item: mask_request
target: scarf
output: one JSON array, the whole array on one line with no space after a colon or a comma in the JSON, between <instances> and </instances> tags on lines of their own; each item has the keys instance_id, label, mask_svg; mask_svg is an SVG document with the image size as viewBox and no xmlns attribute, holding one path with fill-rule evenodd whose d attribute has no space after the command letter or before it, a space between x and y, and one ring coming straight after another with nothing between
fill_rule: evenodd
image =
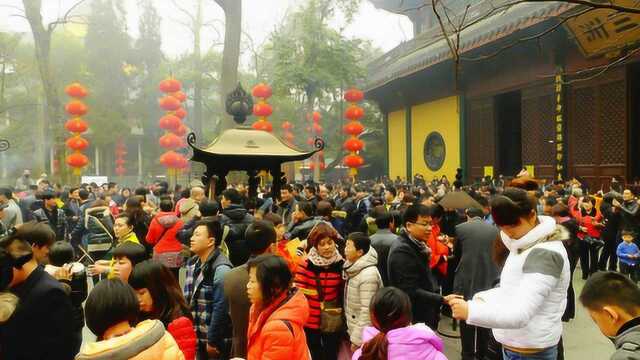
<instances>
[{"instance_id":1,"label":"scarf","mask_svg":"<svg viewBox=\"0 0 640 360\"><path fill-rule=\"evenodd\" d=\"M327 267L333 264L343 260L343 259L337 250L337 248L332 257L327 259L319 255L316 248L313 246L307 255L308 260L316 266L319 267Z\"/></svg>"}]
</instances>

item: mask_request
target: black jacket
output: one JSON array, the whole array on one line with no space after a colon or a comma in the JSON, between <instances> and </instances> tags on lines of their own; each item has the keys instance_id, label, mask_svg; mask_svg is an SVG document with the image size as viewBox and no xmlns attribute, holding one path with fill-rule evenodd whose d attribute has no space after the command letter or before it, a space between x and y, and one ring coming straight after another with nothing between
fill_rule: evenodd
<instances>
[{"instance_id":1,"label":"black jacket","mask_svg":"<svg viewBox=\"0 0 640 360\"><path fill-rule=\"evenodd\" d=\"M480 217L459 225L455 229L456 241L454 247L454 253L459 262L455 271L453 292L456 294L462 295L468 300L472 298L476 293L492 288L494 284L499 277L499 271L492 259L493 242L497 239L499 233L497 228L484 222Z\"/></svg>"},{"instance_id":2,"label":"black jacket","mask_svg":"<svg viewBox=\"0 0 640 360\"><path fill-rule=\"evenodd\" d=\"M416 323L424 322L431 327L437 326L440 308L443 302L443 298L439 293L435 280L429 267L429 255L421 251L420 247L403 232L397 241L392 244L388 256L388 276L390 285L399 288L408 294L412 302L413 322Z\"/></svg>"},{"instance_id":3,"label":"black jacket","mask_svg":"<svg viewBox=\"0 0 640 360\"><path fill-rule=\"evenodd\" d=\"M398 236L390 231L389 229L380 229L370 237L371 241L371 246L376 250L378 257L378 264L377 266L383 282L384 286L389 286L388 268L387 264L389 251L392 244L398 240Z\"/></svg>"},{"instance_id":4,"label":"black jacket","mask_svg":"<svg viewBox=\"0 0 640 360\"><path fill-rule=\"evenodd\" d=\"M254 221L254 217L248 213L246 209L241 205L236 204L232 204L225 209L223 209L221 217L221 225L229 227L229 232L227 236L224 240L229 250L229 259L234 266L238 266L243 264L249 259L250 253L247 247L245 236L245 232L248 226Z\"/></svg>"},{"instance_id":5,"label":"black jacket","mask_svg":"<svg viewBox=\"0 0 640 360\"><path fill-rule=\"evenodd\" d=\"M60 283L48 274L41 267L37 267L24 282L12 289L13 293L19 297L20 301L16 310L8 322L3 325L0 331L2 355L3 359L22 360L58 359L63 360L73 359L76 354L73 354L73 322L72 307L70 299Z\"/></svg>"},{"instance_id":6,"label":"black jacket","mask_svg":"<svg viewBox=\"0 0 640 360\"><path fill-rule=\"evenodd\" d=\"M638 223L637 218L639 207L638 203L634 200L627 202L623 202L619 208L616 208L620 214L621 218L620 226L620 230L624 230L633 231L637 237L638 227Z\"/></svg>"}]
</instances>

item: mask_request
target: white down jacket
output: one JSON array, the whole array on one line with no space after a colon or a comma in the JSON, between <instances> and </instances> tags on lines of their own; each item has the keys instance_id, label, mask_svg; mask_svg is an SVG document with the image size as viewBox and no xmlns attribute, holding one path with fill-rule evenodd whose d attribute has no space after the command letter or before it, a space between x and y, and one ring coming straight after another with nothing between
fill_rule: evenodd
<instances>
[{"instance_id":1,"label":"white down jacket","mask_svg":"<svg viewBox=\"0 0 640 360\"><path fill-rule=\"evenodd\" d=\"M570 279L569 261L562 240L567 238L568 234L564 227L557 225L552 217L540 216L538 225L523 237L516 240L510 238L501 231L501 239L510 252L502 271L499 287L476 294L469 304L468 324L494 329L493 333L497 341L509 347L541 349L557 345L562 333L561 318L566 306L567 291Z\"/></svg>"},{"instance_id":2,"label":"white down jacket","mask_svg":"<svg viewBox=\"0 0 640 360\"><path fill-rule=\"evenodd\" d=\"M371 298L375 295L376 291L383 286L381 277L377 268L377 254L374 248L370 247L369 251L359 259L353 263L346 261L344 265L344 270L343 277L345 281L344 304L345 314L349 336L352 343L359 346L362 345L362 334L364 327L371 326L369 307Z\"/></svg>"}]
</instances>

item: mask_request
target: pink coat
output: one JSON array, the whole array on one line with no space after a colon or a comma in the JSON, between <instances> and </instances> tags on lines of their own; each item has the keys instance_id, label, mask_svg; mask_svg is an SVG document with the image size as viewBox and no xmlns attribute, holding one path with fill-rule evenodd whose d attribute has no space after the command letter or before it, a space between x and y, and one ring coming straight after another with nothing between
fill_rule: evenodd
<instances>
[{"instance_id":1,"label":"pink coat","mask_svg":"<svg viewBox=\"0 0 640 360\"><path fill-rule=\"evenodd\" d=\"M388 360L410 359L433 360L448 360L443 353L443 342L429 327L421 323L406 327L392 330L387 333L388 347ZM375 327L366 327L363 331L363 343L365 343L377 335L379 332ZM359 349L353 355L352 360L358 360L363 350Z\"/></svg>"}]
</instances>

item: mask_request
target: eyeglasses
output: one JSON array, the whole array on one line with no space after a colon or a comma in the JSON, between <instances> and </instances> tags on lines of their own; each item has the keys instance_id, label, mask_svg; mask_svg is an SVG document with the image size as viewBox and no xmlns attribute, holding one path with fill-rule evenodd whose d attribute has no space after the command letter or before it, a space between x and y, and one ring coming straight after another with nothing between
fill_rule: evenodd
<instances>
[{"instance_id":1,"label":"eyeglasses","mask_svg":"<svg viewBox=\"0 0 640 360\"><path fill-rule=\"evenodd\" d=\"M420 223L417 222L413 223L413 224L426 227L429 226L433 225L431 224L433 223Z\"/></svg>"}]
</instances>

